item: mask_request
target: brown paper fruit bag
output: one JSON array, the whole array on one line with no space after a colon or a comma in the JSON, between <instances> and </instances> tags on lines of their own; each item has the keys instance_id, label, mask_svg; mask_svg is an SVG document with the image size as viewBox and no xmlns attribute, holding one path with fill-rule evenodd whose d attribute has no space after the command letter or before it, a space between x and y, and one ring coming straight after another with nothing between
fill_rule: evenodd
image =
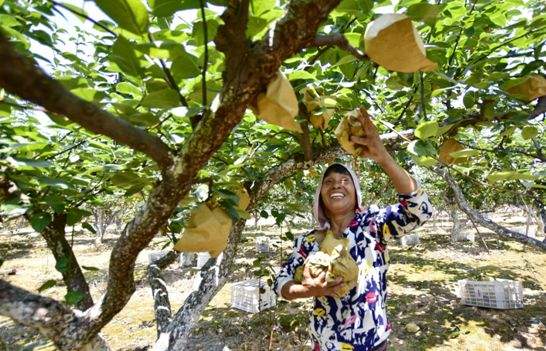
<instances>
[{"instance_id":1,"label":"brown paper fruit bag","mask_svg":"<svg viewBox=\"0 0 546 351\"><path fill-rule=\"evenodd\" d=\"M410 18L403 14L385 14L368 24L364 37L365 53L372 60L379 65L391 71L404 72L431 71L437 68L437 64L426 57L426 53L423 42L416 29L413 25Z\"/></svg>"},{"instance_id":2,"label":"brown paper fruit bag","mask_svg":"<svg viewBox=\"0 0 546 351\"><path fill-rule=\"evenodd\" d=\"M362 151L361 146L356 145L350 140L351 136L355 136L360 137L364 136L363 127L358 117L359 113L368 113L363 109L356 109L349 112L342 118L335 131L335 135L343 149L350 154L355 156L359 156Z\"/></svg>"},{"instance_id":3,"label":"brown paper fruit bag","mask_svg":"<svg viewBox=\"0 0 546 351\"><path fill-rule=\"evenodd\" d=\"M332 283L341 277L343 281L343 285L338 290L334 296L340 298L344 296L357 285L358 275L359 270L358 266L354 260L350 255L348 251L349 240L345 238L336 239L331 231L328 231L320 245L320 251L310 254L305 263L308 267L312 277L316 277L326 270L326 282ZM294 274L294 280L300 283L303 278L303 267L299 267Z\"/></svg>"},{"instance_id":4,"label":"brown paper fruit bag","mask_svg":"<svg viewBox=\"0 0 546 351\"><path fill-rule=\"evenodd\" d=\"M453 152L459 151L465 148L457 141L451 137L443 142L439 149L439 160L444 164L448 165L462 162L466 160L466 158L455 158L449 154Z\"/></svg>"},{"instance_id":5,"label":"brown paper fruit bag","mask_svg":"<svg viewBox=\"0 0 546 351\"><path fill-rule=\"evenodd\" d=\"M183 235L175 245L173 249L180 252L203 252L208 251L212 257L216 257L224 250L227 245L232 224L232 220L226 212L222 208L218 207L211 210L208 204L204 203L194 209L188 222ZM250 205L250 198L245 188L241 186L234 191L239 198L238 208L244 210Z\"/></svg>"},{"instance_id":6,"label":"brown paper fruit bag","mask_svg":"<svg viewBox=\"0 0 546 351\"><path fill-rule=\"evenodd\" d=\"M180 252L203 252L208 251L212 257L215 257L226 248L229 233L231 229L232 222L230 217L226 214L224 210L220 208L210 209L206 203L202 204L193 211L185 229L183 235L175 245L173 249Z\"/></svg>"},{"instance_id":7,"label":"brown paper fruit bag","mask_svg":"<svg viewBox=\"0 0 546 351\"><path fill-rule=\"evenodd\" d=\"M538 98L546 95L546 80L543 76L535 74L514 80L507 83L503 86L503 89L513 96L519 99L524 101L529 102Z\"/></svg>"},{"instance_id":8,"label":"brown paper fruit bag","mask_svg":"<svg viewBox=\"0 0 546 351\"><path fill-rule=\"evenodd\" d=\"M295 119L298 114L298 102L294 91L288 79L279 71L274 79L268 84L266 93L258 95L257 104L257 109L256 114L266 122L277 125L288 130L301 133L302 131L300 125Z\"/></svg>"}]
</instances>

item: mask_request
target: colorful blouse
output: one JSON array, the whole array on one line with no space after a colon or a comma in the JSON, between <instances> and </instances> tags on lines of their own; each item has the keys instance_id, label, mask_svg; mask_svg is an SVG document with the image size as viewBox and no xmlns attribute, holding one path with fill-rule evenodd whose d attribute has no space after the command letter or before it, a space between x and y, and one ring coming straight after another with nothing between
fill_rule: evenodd
<instances>
[{"instance_id":1,"label":"colorful blouse","mask_svg":"<svg viewBox=\"0 0 546 351\"><path fill-rule=\"evenodd\" d=\"M344 350L367 351L380 344L387 339L391 331L391 324L387 321L386 311L388 255L386 244L392 237L396 238L407 233L423 223L432 216L432 208L427 196L420 189L408 195L399 194L399 203L380 210L377 206L373 206L362 212L356 212L353 220L343 233L344 237L349 239L349 252L359 267L358 285L341 299L330 297L319 297L314 299L314 307L310 321L310 331L315 344L314 350ZM280 297L282 286L293 279L296 268L303 265L308 254L320 250L313 231L296 239L293 252L276 277L273 288Z\"/></svg>"}]
</instances>

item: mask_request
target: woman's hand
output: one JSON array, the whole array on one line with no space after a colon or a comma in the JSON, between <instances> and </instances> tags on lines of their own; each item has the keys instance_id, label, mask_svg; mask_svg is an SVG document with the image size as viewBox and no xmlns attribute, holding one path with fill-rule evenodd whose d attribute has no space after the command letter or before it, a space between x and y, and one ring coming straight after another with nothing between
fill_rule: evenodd
<instances>
[{"instance_id":1,"label":"woman's hand","mask_svg":"<svg viewBox=\"0 0 546 351\"><path fill-rule=\"evenodd\" d=\"M310 296L316 297L325 296L330 296L334 294L343 284L342 278L338 278L333 282L329 284L326 280L326 270L322 271L317 277L312 277L310 273L309 268L305 264L303 272L303 279L301 283L307 290Z\"/></svg>"},{"instance_id":2,"label":"woman's hand","mask_svg":"<svg viewBox=\"0 0 546 351\"><path fill-rule=\"evenodd\" d=\"M360 108L358 116L359 120L363 127L364 135L363 137L352 136L351 141L362 148L361 156L371 159L380 164L391 158L379 136L378 132L375 126L372 122L367 112L364 108Z\"/></svg>"}]
</instances>

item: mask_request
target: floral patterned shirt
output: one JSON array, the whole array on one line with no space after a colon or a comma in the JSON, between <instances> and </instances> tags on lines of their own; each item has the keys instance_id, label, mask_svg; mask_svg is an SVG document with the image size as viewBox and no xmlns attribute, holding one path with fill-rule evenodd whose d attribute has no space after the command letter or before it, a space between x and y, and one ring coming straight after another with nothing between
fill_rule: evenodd
<instances>
[{"instance_id":1,"label":"floral patterned shirt","mask_svg":"<svg viewBox=\"0 0 546 351\"><path fill-rule=\"evenodd\" d=\"M343 233L344 237L349 239L349 251L359 268L358 285L341 299L332 297L319 297L314 299L314 307L310 322L311 335L315 342L315 351L342 350L368 351L385 341L390 333L391 327L386 315L388 253L385 246L392 237L396 238L407 233L423 223L432 216L432 208L427 196L420 189L408 195L399 194L399 203L380 210L377 206L373 206L362 212L356 212L353 220ZM283 284L293 279L296 268L303 265L308 254L320 250L313 231L296 239L294 251L277 275L274 284L275 291L280 297Z\"/></svg>"}]
</instances>

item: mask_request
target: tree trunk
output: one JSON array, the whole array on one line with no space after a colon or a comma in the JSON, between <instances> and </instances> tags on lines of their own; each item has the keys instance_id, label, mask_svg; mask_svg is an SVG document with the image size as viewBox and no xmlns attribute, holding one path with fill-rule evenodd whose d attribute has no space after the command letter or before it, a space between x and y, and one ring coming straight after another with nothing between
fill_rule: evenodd
<instances>
[{"instance_id":1,"label":"tree trunk","mask_svg":"<svg viewBox=\"0 0 546 351\"><path fill-rule=\"evenodd\" d=\"M93 305L93 301L89 289L89 287L82 272L79 264L73 252L72 248L66 239L65 235L66 219L66 214L55 214L51 223L42 231L41 235L45 240L56 261L56 268L60 271L69 292L78 292L83 294L83 298L77 303L76 307L81 310L85 310Z\"/></svg>"}]
</instances>

